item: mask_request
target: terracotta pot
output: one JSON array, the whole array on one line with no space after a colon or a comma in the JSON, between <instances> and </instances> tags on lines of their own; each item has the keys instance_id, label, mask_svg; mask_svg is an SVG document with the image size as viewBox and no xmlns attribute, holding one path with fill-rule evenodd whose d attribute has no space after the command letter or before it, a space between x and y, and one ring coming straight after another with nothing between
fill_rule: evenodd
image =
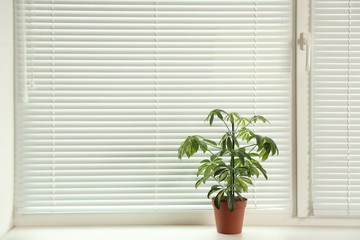
<instances>
[{"instance_id":1,"label":"terracotta pot","mask_svg":"<svg viewBox=\"0 0 360 240\"><path fill-rule=\"evenodd\" d=\"M220 204L220 209L217 209L214 204L214 198L212 198L212 202L214 209L216 223L217 229L218 232L224 234L238 234L242 232L243 221L244 217L245 209L247 203L247 199L245 198L244 197L242 202L239 198L236 198L236 205L235 209L231 212L229 211L228 206L226 201L226 197L224 198L223 198Z\"/></svg>"}]
</instances>

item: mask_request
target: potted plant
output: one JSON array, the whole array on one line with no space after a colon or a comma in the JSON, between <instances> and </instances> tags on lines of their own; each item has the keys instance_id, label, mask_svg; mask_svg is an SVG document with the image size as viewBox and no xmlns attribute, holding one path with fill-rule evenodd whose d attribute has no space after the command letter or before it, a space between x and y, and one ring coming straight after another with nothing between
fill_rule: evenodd
<instances>
[{"instance_id":1,"label":"potted plant","mask_svg":"<svg viewBox=\"0 0 360 240\"><path fill-rule=\"evenodd\" d=\"M258 135L251 128L259 121L265 123L269 123L267 119L259 115L255 115L249 118L243 117L235 112L228 113L220 109L216 109L211 111L205 120L212 126L215 118L219 119L224 125L225 129L225 133L218 142L196 135L187 137L178 150L178 157L180 161L185 154L189 158L200 150L209 158L202 160L197 172L198 180L195 185L196 189L200 184L204 184L209 180L213 180L215 183L208 192L207 196L209 199L211 195L216 193L216 196L211 199L214 207L215 217L218 233L233 234L241 233L246 203L247 199L240 194L248 191L248 185L252 185L254 177L258 178L261 173L267 180L267 173L260 163L270 158L268 157L279 153L276 143L269 137Z\"/></svg>"}]
</instances>

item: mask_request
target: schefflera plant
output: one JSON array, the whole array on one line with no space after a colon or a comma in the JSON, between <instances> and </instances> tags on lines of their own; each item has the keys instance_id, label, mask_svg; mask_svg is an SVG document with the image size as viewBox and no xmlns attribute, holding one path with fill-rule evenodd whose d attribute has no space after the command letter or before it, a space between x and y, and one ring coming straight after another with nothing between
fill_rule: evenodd
<instances>
[{"instance_id":1,"label":"schefflera plant","mask_svg":"<svg viewBox=\"0 0 360 240\"><path fill-rule=\"evenodd\" d=\"M225 132L221 139L217 142L198 135L188 136L178 149L178 158L181 160L185 154L189 159L200 150L206 155L210 157L201 161L201 164L197 172L198 180L195 185L196 189L200 184L204 184L210 179L214 180L216 184L212 186L207 195L208 199L212 194L217 193L214 200L214 204L217 209L220 209L220 202L226 196L228 207L231 213L235 208L236 196L239 200L243 201L242 193L248 191L248 185L252 185L255 177L258 178L260 173L267 179L269 179L265 170L260 163L266 161L269 157L279 153L276 143L269 137L256 134L251 128L255 127L257 122L270 123L267 119L259 114L248 118L240 116L240 114L233 112L228 113L220 109L213 109L205 119L212 127L215 117L224 124Z\"/></svg>"}]
</instances>

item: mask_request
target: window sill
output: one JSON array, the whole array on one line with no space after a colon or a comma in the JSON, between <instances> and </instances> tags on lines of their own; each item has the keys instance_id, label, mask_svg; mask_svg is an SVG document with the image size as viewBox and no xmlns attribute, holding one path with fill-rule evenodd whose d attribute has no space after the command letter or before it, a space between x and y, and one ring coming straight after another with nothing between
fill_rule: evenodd
<instances>
[{"instance_id":1,"label":"window sill","mask_svg":"<svg viewBox=\"0 0 360 240\"><path fill-rule=\"evenodd\" d=\"M73 240L104 240L123 239L140 240L149 239L166 240L170 239L175 240L198 240L202 239L213 240L231 239L254 240L263 240L265 235L267 240L290 240L317 239L336 240L340 239L353 240L360 240L360 228L332 227L278 227L244 226L242 235L225 235L217 233L215 226L124 226L122 227L20 227L12 229L2 240Z\"/></svg>"}]
</instances>

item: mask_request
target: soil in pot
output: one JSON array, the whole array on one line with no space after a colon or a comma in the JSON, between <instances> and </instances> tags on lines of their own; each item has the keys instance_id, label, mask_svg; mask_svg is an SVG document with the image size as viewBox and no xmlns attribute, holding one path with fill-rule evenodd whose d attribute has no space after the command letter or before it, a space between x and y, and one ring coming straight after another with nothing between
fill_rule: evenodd
<instances>
[{"instance_id":1,"label":"soil in pot","mask_svg":"<svg viewBox=\"0 0 360 240\"><path fill-rule=\"evenodd\" d=\"M212 202L214 209L216 223L217 229L218 232L224 234L238 234L242 232L243 221L244 217L245 209L247 203L247 199L245 198L244 197L242 202L239 197L236 197L236 205L235 209L231 212L229 210L227 203L227 199L225 196L220 203L220 209L217 209L214 204L214 198L212 198Z\"/></svg>"}]
</instances>

